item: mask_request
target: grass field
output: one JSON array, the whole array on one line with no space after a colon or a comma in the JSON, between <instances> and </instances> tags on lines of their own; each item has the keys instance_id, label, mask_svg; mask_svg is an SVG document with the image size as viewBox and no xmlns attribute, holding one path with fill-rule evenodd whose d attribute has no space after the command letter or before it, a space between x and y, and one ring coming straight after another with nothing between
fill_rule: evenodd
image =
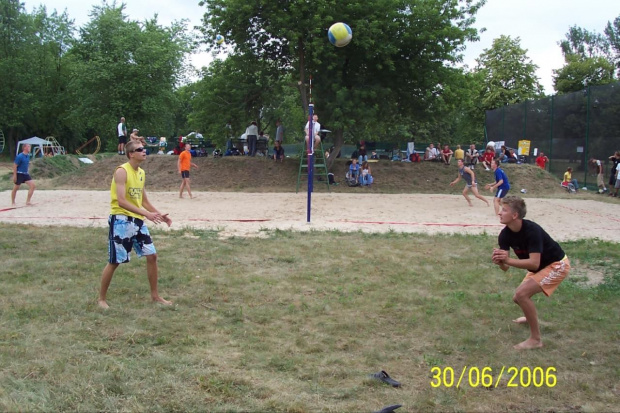
<instances>
[{"instance_id":1,"label":"grass field","mask_svg":"<svg viewBox=\"0 0 620 413\"><path fill-rule=\"evenodd\" d=\"M100 276L107 257L106 229L51 228L0 224L2 258L0 300L0 411L204 411L371 412L391 404L402 404L400 411L515 411L540 412L620 411L620 252L618 245L594 240L562 243L575 270L551 298L536 296L545 348L517 353L511 346L527 338L528 328L510 323L522 313L511 297L524 272L513 269L505 274L490 262L490 253L497 240L489 236L426 236L418 234L298 233L277 231L262 239L232 238L218 240L217 233L187 229L168 232L153 231L160 262L160 293L176 303L172 308L150 303L144 260L135 259L118 269L108 294L109 312L98 309L96 302ZM555 387L513 380L517 387L509 387L509 366L521 370L555 367ZM491 368L494 380L506 369L497 386L473 386L467 376L457 390L456 380L464 368ZM452 386L442 380L438 388L431 387L433 367L454 369L456 377ZM368 374L384 370L404 385L397 390L368 378ZM603 274L604 283L592 287L585 283L588 271Z\"/></svg>"}]
</instances>

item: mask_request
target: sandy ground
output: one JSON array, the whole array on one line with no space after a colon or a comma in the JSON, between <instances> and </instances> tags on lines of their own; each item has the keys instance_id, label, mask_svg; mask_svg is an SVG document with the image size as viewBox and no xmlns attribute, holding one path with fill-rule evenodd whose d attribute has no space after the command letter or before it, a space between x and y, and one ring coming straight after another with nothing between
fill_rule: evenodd
<instances>
[{"instance_id":1,"label":"sandy ground","mask_svg":"<svg viewBox=\"0 0 620 413\"><path fill-rule=\"evenodd\" d=\"M316 193L312 195L311 223L307 222L307 193L275 193L196 192L194 199L179 199L176 192L154 192L149 194L149 199L162 213L169 213L173 221L172 229L195 228L219 230L222 237L235 236L265 236L267 231L273 229L362 231L366 232L451 233L479 233L498 234L502 227L492 207L488 207L479 200L473 199L474 207L469 207L461 195L387 194L367 194L363 195ZM109 191L104 191L36 190L33 199L34 205L25 207L26 190L18 192L16 209L10 206L10 192L0 192L0 222L58 226L106 227L109 211ZM620 231L620 204L573 199L526 199L528 210L527 218L539 223L558 241L585 238L597 238L617 242Z\"/></svg>"}]
</instances>

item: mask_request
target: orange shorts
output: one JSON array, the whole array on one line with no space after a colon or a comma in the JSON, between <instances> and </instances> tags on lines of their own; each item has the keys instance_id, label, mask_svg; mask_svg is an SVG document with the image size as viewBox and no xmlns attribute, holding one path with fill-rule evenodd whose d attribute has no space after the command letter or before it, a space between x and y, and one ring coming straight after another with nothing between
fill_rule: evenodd
<instances>
[{"instance_id":1,"label":"orange shorts","mask_svg":"<svg viewBox=\"0 0 620 413\"><path fill-rule=\"evenodd\" d=\"M550 296L569 273L570 269L570 261L566 255L562 260L553 263L535 273L531 272L528 272L522 282L532 279L538 283L546 296Z\"/></svg>"}]
</instances>

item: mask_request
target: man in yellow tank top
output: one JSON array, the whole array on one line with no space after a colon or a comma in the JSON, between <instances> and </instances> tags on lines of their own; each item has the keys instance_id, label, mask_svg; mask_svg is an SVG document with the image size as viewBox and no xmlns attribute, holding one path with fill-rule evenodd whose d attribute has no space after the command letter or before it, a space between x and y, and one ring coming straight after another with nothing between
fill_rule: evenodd
<instances>
[{"instance_id":1,"label":"man in yellow tank top","mask_svg":"<svg viewBox=\"0 0 620 413\"><path fill-rule=\"evenodd\" d=\"M137 255L146 257L147 265L147 274L150 286L152 301L167 305L173 304L159 296L157 286L158 275L157 254L145 222L145 218L156 223L166 223L169 227L172 222L167 214L161 214L149 201L144 188L145 182L145 173L139 166L146 158L146 151L141 141L130 141L125 147L125 153L130 161L118 167L114 173L111 188L111 210L109 220L109 260L103 271L98 304L103 309L109 309L106 299L106 294L115 271L121 263L129 262L131 249L134 249Z\"/></svg>"}]
</instances>

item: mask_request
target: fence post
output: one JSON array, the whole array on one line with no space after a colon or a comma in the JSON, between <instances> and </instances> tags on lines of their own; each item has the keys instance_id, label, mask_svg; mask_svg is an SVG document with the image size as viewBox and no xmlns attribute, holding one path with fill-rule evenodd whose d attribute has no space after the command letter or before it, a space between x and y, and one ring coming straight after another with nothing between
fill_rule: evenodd
<instances>
[{"instance_id":1,"label":"fence post","mask_svg":"<svg viewBox=\"0 0 620 413\"><path fill-rule=\"evenodd\" d=\"M550 122L549 148L550 170L551 173L551 164L553 161L553 154L552 150L553 146L553 128L554 120L553 122L554 110L554 95L552 95L551 98Z\"/></svg>"},{"instance_id":2,"label":"fence post","mask_svg":"<svg viewBox=\"0 0 620 413\"><path fill-rule=\"evenodd\" d=\"M527 98L524 102L524 110L523 131L523 135L522 139L524 140L527 140Z\"/></svg>"},{"instance_id":3,"label":"fence post","mask_svg":"<svg viewBox=\"0 0 620 413\"><path fill-rule=\"evenodd\" d=\"M586 93L587 97L586 106L586 131L585 136L584 159L584 167L585 171L584 182L584 187L587 187L588 165L588 158L589 160L588 153L589 153L588 148L589 135L590 113L590 86L587 86Z\"/></svg>"},{"instance_id":4,"label":"fence post","mask_svg":"<svg viewBox=\"0 0 620 413\"><path fill-rule=\"evenodd\" d=\"M505 141L505 135L504 131L505 127L505 109L506 105L505 105L503 106L502 107L502 141Z\"/></svg>"}]
</instances>

